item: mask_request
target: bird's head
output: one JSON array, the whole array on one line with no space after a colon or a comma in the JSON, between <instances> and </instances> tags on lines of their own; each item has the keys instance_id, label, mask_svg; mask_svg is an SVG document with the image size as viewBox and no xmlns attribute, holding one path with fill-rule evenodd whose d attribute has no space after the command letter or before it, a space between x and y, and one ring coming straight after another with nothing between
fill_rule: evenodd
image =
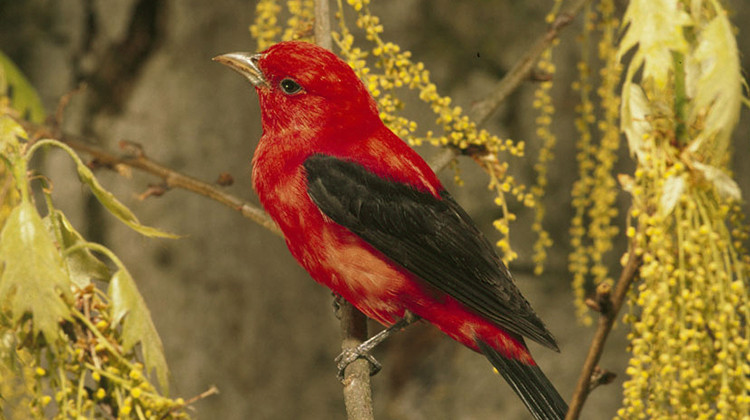
<instances>
[{"instance_id":1,"label":"bird's head","mask_svg":"<svg viewBox=\"0 0 750 420\"><path fill-rule=\"evenodd\" d=\"M264 131L272 131L285 128L310 129L346 124L360 124L372 122L373 118L379 121L376 103L349 65L331 52L314 44L296 41L280 42L260 53L231 53L218 56L213 59L228 66L244 76L255 86L260 98Z\"/></svg>"}]
</instances>

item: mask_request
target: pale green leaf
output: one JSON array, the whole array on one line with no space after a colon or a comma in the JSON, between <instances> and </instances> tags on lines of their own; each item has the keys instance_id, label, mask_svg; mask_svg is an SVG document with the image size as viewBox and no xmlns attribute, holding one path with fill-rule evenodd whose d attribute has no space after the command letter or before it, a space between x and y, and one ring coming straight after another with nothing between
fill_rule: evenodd
<instances>
[{"instance_id":1,"label":"pale green leaf","mask_svg":"<svg viewBox=\"0 0 750 420\"><path fill-rule=\"evenodd\" d=\"M26 187L26 183L25 179L13 183L11 178L15 178L19 175L23 177L25 172L25 162L22 155L19 154L20 146L19 138L26 139L26 134L22 128L13 120L7 116L0 116L0 228L2 228L4 222L20 199L22 192L22 188Z\"/></svg>"},{"instance_id":2,"label":"pale green leaf","mask_svg":"<svg viewBox=\"0 0 750 420\"><path fill-rule=\"evenodd\" d=\"M705 146L701 154L711 159L708 164L716 164L722 159L730 143L731 133L738 120L742 101L742 77L736 41L731 24L723 10L698 31L698 45L687 57L689 64L686 68L686 90L693 100L690 104L689 125L697 126L702 125L702 130L698 133L689 146L690 152L698 152L706 140L713 139L712 143Z\"/></svg>"},{"instance_id":3,"label":"pale green leaf","mask_svg":"<svg viewBox=\"0 0 750 420\"><path fill-rule=\"evenodd\" d=\"M632 176L625 174L618 174L617 179L620 184L622 189L627 192L633 195L634 185L635 187L635 181Z\"/></svg>"},{"instance_id":4,"label":"pale green leaf","mask_svg":"<svg viewBox=\"0 0 750 420\"><path fill-rule=\"evenodd\" d=\"M77 170L81 181L88 185L100 203L112 214L132 229L146 236L151 237L178 238L179 236L148 226L141 224L137 217L111 193L102 187L94 176L90 169L78 160L77 163Z\"/></svg>"},{"instance_id":5,"label":"pale green leaf","mask_svg":"<svg viewBox=\"0 0 750 420\"><path fill-rule=\"evenodd\" d=\"M672 66L672 51L686 53L688 48L688 44L683 35L683 27L691 23L690 17L682 8L681 2L677 0L630 0L622 23L628 26L620 44L618 53L620 58L637 44L638 48L630 66L638 68L643 64L643 79L653 78L658 88L666 86Z\"/></svg>"},{"instance_id":6,"label":"pale green leaf","mask_svg":"<svg viewBox=\"0 0 750 420\"><path fill-rule=\"evenodd\" d=\"M741 190L737 183L724 171L716 167L698 162L693 162L693 167L702 173L703 177L708 181L714 185L718 193L724 198L732 199L737 201L741 200Z\"/></svg>"},{"instance_id":7,"label":"pale green leaf","mask_svg":"<svg viewBox=\"0 0 750 420\"><path fill-rule=\"evenodd\" d=\"M68 146L56 140L48 139L38 141L35 145L33 149L28 152L29 155L40 146L45 145L50 145L58 147L66 151L74 161L81 181L90 187L95 196L102 205L112 214L132 229L146 236L153 237L174 238L178 238L179 236L151 227L141 224L137 217L111 193L101 186L91 170L83 163L78 155Z\"/></svg>"},{"instance_id":8,"label":"pale green leaf","mask_svg":"<svg viewBox=\"0 0 750 420\"><path fill-rule=\"evenodd\" d=\"M640 86L629 82L623 90L621 110L621 126L626 135L631 154L636 156L641 164L646 164L644 157L647 152L648 144L646 140L653 130L652 126L648 119L651 113L648 99Z\"/></svg>"},{"instance_id":9,"label":"pale green leaf","mask_svg":"<svg viewBox=\"0 0 750 420\"><path fill-rule=\"evenodd\" d=\"M66 254L64 259L71 281L80 288L83 288L90 284L91 280L96 280L107 281L110 277L110 271L108 267L87 248L80 247L75 250ZM60 238L62 242L60 245L64 251L76 245L83 244L87 242L73 227L63 213L55 209L52 214L44 218L45 223L49 231L54 234L54 229L60 229L55 236ZM51 217L56 218L53 224Z\"/></svg>"},{"instance_id":10,"label":"pale green leaf","mask_svg":"<svg viewBox=\"0 0 750 420\"><path fill-rule=\"evenodd\" d=\"M108 294L110 298L110 308L113 327L122 323L122 345L125 352L132 350L135 345L140 342L146 368L149 373L155 369L161 388L166 391L168 387L168 370L161 340L152 321L150 313L131 276L125 269L121 268L113 275L109 285Z\"/></svg>"},{"instance_id":11,"label":"pale green leaf","mask_svg":"<svg viewBox=\"0 0 750 420\"><path fill-rule=\"evenodd\" d=\"M672 175L665 180L663 186L660 200L659 213L661 217L665 217L671 214L677 204L685 191L686 183L684 176L680 175Z\"/></svg>"},{"instance_id":12,"label":"pale green leaf","mask_svg":"<svg viewBox=\"0 0 750 420\"><path fill-rule=\"evenodd\" d=\"M6 115L0 115L0 155L3 155L7 159L11 158L11 154L18 153L19 148L19 138L26 139L27 135L21 126L10 117Z\"/></svg>"},{"instance_id":13,"label":"pale green leaf","mask_svg":"<svg viewBox=\"0 0 750 420\"><path fill-rule=\"evenodd\" d=\"M10 309L13 321L17 321L26 313L32 313L34 332L41 331L48 342L55 342L58 335L58 323L63 319L71 319L71 311L63 299L71 301L71 283L64 269L61 256L36 209L29 201L22 201L13 211L8 218L0 236L0 264L5 265L0 280L0 303Z\"/></svg>"},{"instance_id":14,"label":"pale green leaf","mask_svg":"<svg viewBox=\"0 0 750 420\"><path fill-rule=\"evenodd\" d=\"M45 112L41 101L36 91L12 61L4 54L0 51L0 95L9 97L11 107L17 111L24 118L34 122L40 123L44 121L45 117Z\"/></svg>"},{"instance_id":15,"label":"pale green leaf","mask_svg":"<svg viewBox=\"0 0 750 420\"><path fill-rule=\"evenodd\" d=\"M4 363L8 366L15 366L17 359L17 348L18 346L16 332L10 329L3 329L0 333L0 363Z\"/></svg>"}]
</instances>

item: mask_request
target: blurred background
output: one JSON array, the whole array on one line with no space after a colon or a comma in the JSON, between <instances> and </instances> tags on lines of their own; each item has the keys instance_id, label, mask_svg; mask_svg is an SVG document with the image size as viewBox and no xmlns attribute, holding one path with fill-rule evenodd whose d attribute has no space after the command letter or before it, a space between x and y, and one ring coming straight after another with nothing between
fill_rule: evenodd
<instances>
[{"instance_id":1,"label":"blurred background","mask_svg":"<svg viewBox=\"0 0 750 420\"><path fill-rule=\"evenodd\" d=\"M106 170L97 171L100 180L139 216L143 222L184 236L178 240L157 240L140 237L104 212L88 190L80 186L69 158L52 152L43 159L41 171L52 179L56 203L89 240L100 242L114 250L131 271L150 308L163 342L172 377L172 393L188 399L215 384L221 393L194 404L196 418L247 419L344 419L343 399L333 360L340 350L338 322L334 317L331 292L313 282L291 257L281 239L233 211L201 196L178 190L140 201L136 197L159 180L134 172L128 178ZM249 83L210 58L225 52L256 50L248 29L254 18L255 2L231 0L0 0L0 49L17 64L37 88L51 114L61 97L85 81L88 88L74 96L64 115L64 130L99 140L100 145L116 152L118 140L138 142L149 157L174 169L210 182L226 171L236 182L226 190L256 204L250 181L250 159L261 132L257 98ZM377 0L370 7L386 27L383 38L413 52L414 60L424 62L439 90L467 110L485 95L546 28L544 21L553 1ZM594 329L576 321L567 267L570 190L576 174L574 116L577 94L570 89L580 51L576 39L581 30L580 17L564 31L555 53L554 129L559 142L551 168L545 225L554 241L544 275L532 276L530 210L515 206L519 221L512 225L512 243L521 257L510 266L522 291L560 342L560 355L531 343L531 351L566 400L572 393ZM487 361L425 325L415 325L378 348L375 354L385 367L373 380L376 417L380 419L526 419L526 409ZM498 237L490 224L499 214L485 176L469 159L460 158L464 187L455 186L450 169L440 174L447 186L492 239ZM527 82L508 99L485 126L497 135L525 141L529 157L540 146L534 134L533 85ZM627 357L625 331L620 325L608 341L600 366L619 374L614 383L598 389L589 397L583 419L611 418L619 407ZM750 2L734 0L725 2L736 25L744 70L750 68ZM750 190L750 167L742 164L748 153L750 122L746 108L735 134L736 178L746 193ZM533 176L531 161L514 159L513 173L529 184ZM429 110L407 100L408 115L429 126ZM631 171L630 159L623 143L618 172ZM615 276L623 242L610 261ZM427 159L438 151L426 145L418 149ZM623 192L619 198L625 206L629 197Z\"/></svg>"}]
</instances>

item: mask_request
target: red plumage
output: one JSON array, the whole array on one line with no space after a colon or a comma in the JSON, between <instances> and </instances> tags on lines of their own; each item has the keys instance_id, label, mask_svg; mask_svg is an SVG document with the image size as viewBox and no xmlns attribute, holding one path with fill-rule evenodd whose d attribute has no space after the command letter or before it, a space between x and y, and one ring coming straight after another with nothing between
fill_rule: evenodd
<instances>
[{"instance_id":1,"label":"red plumage","mask_svg":"<svg viewBox=\"0 0 750 420\"><path fill-rule=\"evenodd\" d=\"M433 324L454 339L476 351L483 352L504 375L537 418L560 418L566 407L534 362L521 336L526 336L556 349L555 341L514 286L510 274L469 218L452 199L425 161L381 122L375 102L350 67L327 50L308 43L284 41L257 55L238 53L216 57L253 81L260 99L263 133L253 159L253 183L263 206L281 228L291 253L316 281L330 288L371 318L387 326L404 316L406 309Z\"/></svg>"}]
</instances>

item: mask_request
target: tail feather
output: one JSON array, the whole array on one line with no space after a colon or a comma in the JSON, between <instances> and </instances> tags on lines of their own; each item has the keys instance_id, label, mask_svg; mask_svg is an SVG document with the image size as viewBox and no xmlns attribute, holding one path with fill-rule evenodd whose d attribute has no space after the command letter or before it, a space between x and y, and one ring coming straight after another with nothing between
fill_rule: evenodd
<instances>
[{"instance_id":1,"label":"tail feather","mask_svg":"<svg viewBox=\"0 0 750 420\"><path fill-rule=\"evenodd\" d=\"M538 366L526 364L520 361L505 357L483 341L477 340L478 347L513 389L537 420L560 420L564 419L568 409L567 403L562 398Z\"/></svg>"}]
</instances>

